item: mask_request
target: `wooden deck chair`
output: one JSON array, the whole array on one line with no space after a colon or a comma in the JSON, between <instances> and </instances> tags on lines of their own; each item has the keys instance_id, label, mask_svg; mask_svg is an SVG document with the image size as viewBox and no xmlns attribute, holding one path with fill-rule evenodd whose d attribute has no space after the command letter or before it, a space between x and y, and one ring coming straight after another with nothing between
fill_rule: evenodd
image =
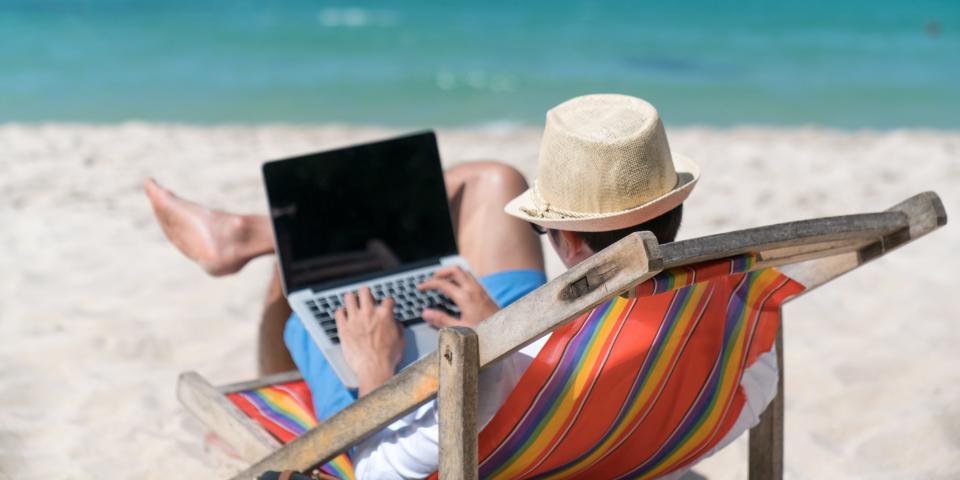
<instances>
[{"instance_id":1,"label":"wooden deck chair","mask_svg":"<svg viewBox=\"0 0 960 480\"><path fill-rule=\"evenodd\" d=\"M635 234L596 255L482 323L474 334L466 329L444 329L438 355L419 360L376 391L279 449L279 442L222 395L264 387L262 382L217 390L192 372L181 377L180 396L186 406L251 460L269 454L236 478L254 478L264 470L307 470L335 459L354 444L440 392L441 476L448 478L477 478L478 470L484 477L513 478L544 476L555 478L650 477L681 470L717 443L734 418L726 413L739 411L738 376L753 356L777 342L780 359L780 392L750 435L750 478L780 478L782 474L782 338L779 333L780 304L945 224L947 217L937 195L928 192L911 198L884 212L793 222L660 245L648 234ZM477 369L517 350L550 330L555 333L494 419L477 438L475 428ZM621 311L636 305L658 316L652 332L624 322ZM698 306L723 309L712 324L697 325ZM647 335L648 340L633 343L647 348L635 353L613 340L617 334L625 338ZM686 362L683 352L708 352L713 362ZM654 400L660 396L685 399L680 411ZM666 373L676 372L696 382L667 382ZM633 362L621 360L623 355L644 357ZM702 299L709 295L723 300L711 303ZM590 421L578 421L589 410Z\"/></svg>"}]
</instances>

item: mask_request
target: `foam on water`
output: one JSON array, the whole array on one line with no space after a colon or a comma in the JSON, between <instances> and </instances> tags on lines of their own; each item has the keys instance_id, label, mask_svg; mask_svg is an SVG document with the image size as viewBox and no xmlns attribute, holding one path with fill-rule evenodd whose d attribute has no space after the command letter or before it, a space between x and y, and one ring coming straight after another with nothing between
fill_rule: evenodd
<instances>
[{"instance_id":1,"label":"foam on water","mask_svg":"<svg viewBox=\"0 0 960 480\"><path fill-rule=\"evenodd\" d=\"M351 28L373 26L387 27L396 25L398 16L394 13L389 11L372 11L361 8L352 7L348 8L327 8L320 11L317 16L320 25L327 27L346 27Z\"/></svg>"}]
</instances>

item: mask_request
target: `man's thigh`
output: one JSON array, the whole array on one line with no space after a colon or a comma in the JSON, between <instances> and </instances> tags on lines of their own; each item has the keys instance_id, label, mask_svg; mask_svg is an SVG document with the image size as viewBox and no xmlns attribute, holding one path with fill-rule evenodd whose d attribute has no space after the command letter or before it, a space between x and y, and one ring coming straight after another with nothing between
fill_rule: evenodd
<instances>
[{"instance_id":1,"label":"man's thigh","mask_svg":"<svg viewBox=\"0 0 960 480\"><path fill-rule=\"evenodd\" d=\"M446 171L445 178L454 214L458 245L461 255L466 258L477 277L512 270L544 270L543 254L539 237L526 222L506 214L503 209L510 200L522 193L529 187L521 174L515 168L496 162L471 162L458 165Z\"/></svg>"}]
</instances>

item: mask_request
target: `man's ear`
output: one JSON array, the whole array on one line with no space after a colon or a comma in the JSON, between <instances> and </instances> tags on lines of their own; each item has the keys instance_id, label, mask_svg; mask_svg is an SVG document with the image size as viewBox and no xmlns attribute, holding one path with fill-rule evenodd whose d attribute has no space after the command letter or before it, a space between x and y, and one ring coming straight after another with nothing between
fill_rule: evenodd
<instances>
[{"instance_id":1,"label":"man's ear","mask_svg":"<svg viewBox=\"0 0 960 480\"><path fill-rule=\"evenodd\" d=\"M589 257L594 253L582 238L575 232L559 230L551 230L550 233L556 247L557 252L564 264L570 267L579 263L583 260Z\"/></svg>"}]
</instances>

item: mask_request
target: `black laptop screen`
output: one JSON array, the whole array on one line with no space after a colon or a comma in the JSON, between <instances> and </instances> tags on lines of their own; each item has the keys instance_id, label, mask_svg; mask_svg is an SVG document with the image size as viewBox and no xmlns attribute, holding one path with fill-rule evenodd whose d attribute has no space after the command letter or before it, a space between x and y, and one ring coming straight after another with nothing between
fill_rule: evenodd
<instances>
[{"instance_id":1,"label":"black laptop screen","mask_svg":"<svg viewBox=\"0 0 960 480\"><path fill-rule=\"evenodd\" d=\"M399 266L431 261L457 252L435 137L432 132L416 135L266 163L263 170L286 291L332 284L347 277L375 276Z\"/></svg>"}]
</instances>

